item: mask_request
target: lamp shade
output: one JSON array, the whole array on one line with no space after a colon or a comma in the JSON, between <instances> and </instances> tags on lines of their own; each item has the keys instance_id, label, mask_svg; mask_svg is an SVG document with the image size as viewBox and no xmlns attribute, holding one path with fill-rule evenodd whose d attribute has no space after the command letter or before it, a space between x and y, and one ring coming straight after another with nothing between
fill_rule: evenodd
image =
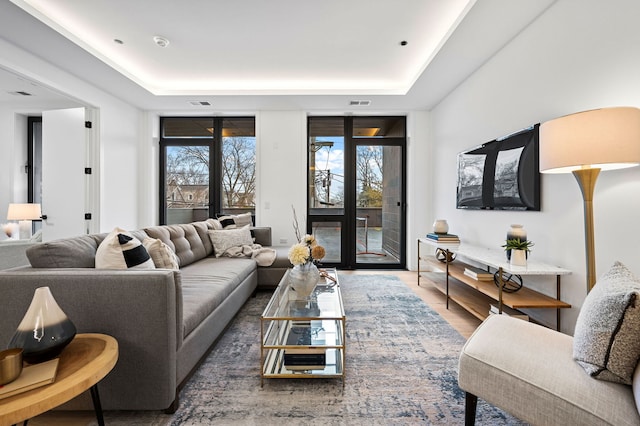
<instances>
[{"instance_id":1,"label":"lamp shade","mask_svg":"<svg viewBox=\"0 0 640 426\"><path fill-rule=\"evenodd\" d=\"M636 166L640 164L640 109L633 107L612 107L581 112L565 116L545 122L540 127L539 149L540 153L539 164L541 173L566 173L583 168L599 168L603 170L609 170Z\"/></svg>"},{"instance_id":2,"label":"lamp shade","mask_svg":"<svg viewBox=\"0 0 640 426\"><path fill-rule=\"evenodd\" d=\"M7 216L7 220L37 220L41 219L41 208L40 204L32 204L27 203L23 204L9 204L8 212Z\"/></svg>"}]
</instances>

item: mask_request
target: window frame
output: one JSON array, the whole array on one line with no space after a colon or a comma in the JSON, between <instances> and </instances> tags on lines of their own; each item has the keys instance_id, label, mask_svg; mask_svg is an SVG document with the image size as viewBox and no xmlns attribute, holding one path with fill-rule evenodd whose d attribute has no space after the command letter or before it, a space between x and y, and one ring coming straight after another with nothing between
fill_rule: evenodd
<instances>
[{"instance_id":1,"label":"window frame","mask_svg":"<svg viewBox=\"0 0 640 426\"><path fill-rule=\"evenodd\" d=\"M167 219L166 198L166 151L168 146L209 146L209 186L208 205L209 209L208 217L215 217L223 212L223 181L222 177L223 167L222 155L224 138L222 133L225 121L236 120L253 120L254 135L255 139L255 116L226 116L222 117L208 116L160 116L159 161L159 224L164 225ZM165 120L198 120L211 119L213 124L213 131L210 137L164 137L164 130ZM255 216L255 206L247 209Z\"/></svg>"}]
</instances>

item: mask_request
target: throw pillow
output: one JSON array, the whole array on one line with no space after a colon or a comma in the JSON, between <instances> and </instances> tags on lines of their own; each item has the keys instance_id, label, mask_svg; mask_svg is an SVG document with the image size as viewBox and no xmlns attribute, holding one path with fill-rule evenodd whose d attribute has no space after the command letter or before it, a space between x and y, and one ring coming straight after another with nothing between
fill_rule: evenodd
<instances>
[{"instance_id":1,"label":"throw pillow","mask_svg":"<svg viewBox=\"0 0 640 426\"><path fill-rule=\"evenodd\" d=\"M573 348L573 357L585 370L590 376L603 380L627 384L632 384L633 373L640 358L640 282L621 262L615 262L611 269L600 278L587 296L579 313L575 328Z\"/></svg>"},{"instance_id":2,"label":"throw pillow","mask_svg":"<svg viewBox=\"0 0 640 426\"><path fill-rule=\"evenodd\" d=\"M224 228L223 227L219 220L217 219L210 218L206 220L208 228L210 229L217 230L221 230Z\"/></svg>"},{"instance_id":3,"label":"throw pillow","mask_svg":"<svg viewBox=\"0 0 640 426\"><path fill-rule=\"evenodd\" d=\"M219 217L218 219L224 229L233 229L238 228L249 225L252 225L252 221L251 212L241 214L237 215L228 215Z\"/></svg>"},{"instance_id":4,"label":"throw pillow","mask_svg":"<svg viewBox=\"0 0 640 426\"><path fill-rule=\"evenodd\" d=\"M214 252L216 257L221 257L229 249L235 247L240 247L244 245L252 245L253 243L249 226L247 226L237 229L215 230L207 231L214 247Z\"/></svg>"},{"instance_id":5,"label":"throw pillow","mask_svg":"<svg viewBox=\"0 0 640 426\"><path fill-rule=\"evenodd\" d=\"M143 246L146 248L150 255L156 268L167 269L179 269L179 259L175 253L169 246L159 239L151 238L148 237L143 240Z\"/></svg>"},{"instance_id":6,"label":"throw pillow","mask_svg":"<svg viewBox=\"0 0 640 426\"><path fill-rule=\"evenodd\" d=\"M115 228L102 242L98 247L96 252L95 265L96 269L155 269L155 266L148 252L139 240L129 233L119 228Z\"/></svg>"}]
</instances>

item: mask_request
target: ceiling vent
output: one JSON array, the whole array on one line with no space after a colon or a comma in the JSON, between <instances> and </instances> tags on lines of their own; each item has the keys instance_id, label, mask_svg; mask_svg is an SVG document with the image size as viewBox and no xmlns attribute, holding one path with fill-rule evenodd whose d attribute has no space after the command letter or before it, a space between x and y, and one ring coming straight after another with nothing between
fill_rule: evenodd
<instances>
[{"instance_id":1,"label":"ceiling vent","mask_svg":"<svg viewBox=\"0 0 640 426\"><path fill-rule=\"evenodd\" d=\"M203 106L203 107L207 106L211 106L211 103L207 101L189 101L189 105L190 104L193 106Z\"/></svg>"},{"instance_id":2,"label":"ceiling vent","mask_svg":"<svg viewBox=\"0 0 640 426\"><path fill-rule=\"evenodd\" d=\"M16 96L33 96L32 94L24 91L15 91L13 92L7 92L10 94Z\"/></svg>"},{"instance_id":3,"label":"ceiling vent","mask_svg":"<svg viewBox=\"0 0 640 426\"><path fill-rule=\"evenodd\" d=\"M350 106L369 106L371 103L371 101L369 100L351 100L349 103Z\"/></svg>"}]
</instances>

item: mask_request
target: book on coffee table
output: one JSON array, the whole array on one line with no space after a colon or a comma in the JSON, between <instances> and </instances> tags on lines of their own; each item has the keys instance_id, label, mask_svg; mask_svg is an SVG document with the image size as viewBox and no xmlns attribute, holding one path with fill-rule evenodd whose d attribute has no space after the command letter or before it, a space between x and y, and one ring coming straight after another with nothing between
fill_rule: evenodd
<instances>
[{"instance_id":1,"label":"book on coffee table","mask_svg":"<svg viewBox=\"0 0 640 426\"><path fill-rule=\"evenodd\" d=\"M284 352L284 364L286 368L293 367L297 367L297 369L324 368L326 364L326 349L323 347L312 347L312 330L310 325L299 325L292 326L287 337L286 345L291 345L302 346L298 348L287 348Z\"/></svg>"},{"instance_id":2,"label":"book on coffee table","mask_svg":"<svg viewBox=\"0 0 640 426\"><path fill-rule=\"evenodd\" d=\"M49 361L31 365L25 366L17 379L5 385L0 385L0 399L7 398L11 396L31 390L54 382L56 376L59 358L56 358Z\"/></svg>"}]
</instances>

